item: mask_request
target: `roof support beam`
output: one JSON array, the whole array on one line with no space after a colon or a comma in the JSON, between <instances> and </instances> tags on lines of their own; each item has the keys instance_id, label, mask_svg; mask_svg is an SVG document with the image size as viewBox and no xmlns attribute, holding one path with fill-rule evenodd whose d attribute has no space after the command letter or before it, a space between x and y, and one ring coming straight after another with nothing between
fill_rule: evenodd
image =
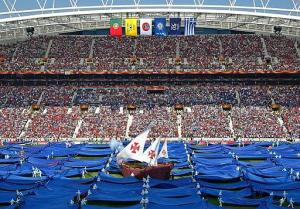
<instances>
[{"instance_id":1,"label":"roof support beam","mask_svg":"<svg viewBox=\"0 0 300 209\"><path fill-rule=\"evenodd\" d=\"M14 0L13 4L10 0L2 0L4 4L7 9L10 16L11 17L13 13L14 12L12 11L17 12L16 7L15 9L16 1L18 0ZM19 15L21 14L17 13L18 16L21 16Z\"/></svg>"},{"instance_id":2,"label":"roof support beam","mask_svg":"<svg viewBox=\"0 0 300 209\"><path fill-rule=\"evenodd\" d=\"M205 1L206 0L194 0L194 4L197 6L203 6L203 5Z\"/></svg>"},{"instance_id":3,"label":"roof support beam","mask_svg":"<svg viewBox=\"0 0 300 209\"><path fill-rule=\"evenodd\" d=\"M270 1L271 0L260 0L263 7L265 10L267 8Z\"/></svg>"},{"instance_id":4,"label":"roof support beam","mask_svg":"<svg viewBox=\"0 0 300 209\"><path fill-rule=\"evenodd\" d=\"M236 0L229 0L230 6L233 7L235 6L236 2Z\"/></svg>"},{"instance_id":5,"label":"roof support beam","mask_svg":"<svg viewBox=\"0 0 300 209\"><path fill-rule=\"evenodd\" d=\"M297 15L299 13L300 9L300 0L292 0L294 8L297 12Z\"/></svg>"},{"instance_id":6,"label":"roof support beam","mask_svg":"<svg viewBox=\"0 0 300 209\"><path fill-rule=\"evenodd\" d=\"M39 7L42 11L45 10L46 5L48 0L44 0L44 2L41 0L36 0Z\"/></svg>"},{"instance_id":7,"label":"roof support beam","mask_svg":"<svg viewBox=\"0 0 300 209\"><path fill-rule=\"evenodd\" d=\"M140 0L134 0L134 2L135 6L139 6L140 2Z\"/></svg>"},{"instance_id":8,"label":"roof support beam","mask_svg":"<svg viewBox=\"0 0 300 209\"><path fill-rule=\"evenodd\" d=\"M12 37L18 38L22 38L26 37L26 28L29 26L35 27L37 36L39 34L53 34L71 32L83 30L89 30L103 28L109 28L109 16L115 14L113 13L98 14L86 15L88 14L80 15L76 13L72 16L59 16L44 18L38 18L33 21L31 20L25 20L17 22L6 23L2 26L0 24L0 41L6 39L12 39ZM242 14L205 13L203 12L179 12L178 17L184 17L193 15L197 16L197 26L200 27L224 29L233 29L243 31L265 33L273 34L273 25L279 24L283 27L282 33L285 35L297 36L300 32L300 21L297 21L289 19L283 19L271 17L257 16ZM140 16L154 17L158 14L155 12L141 12ZM134 17L138 16L136 12L128 13L117 13L124 17L127 15ZM167 12L165 15L172 14Z\"/></svg>"},{"instance_id":9,"label":"roof support beam","mask_svg":"<svg viewBox=\"0 0 300 209\"><path fill-rule=\"evenodd\" d=\"M78 0L67 0L69 7L57 8L58 1L54 0L35 0L37 9L21 11L17 10L15 5L18 0L1 0L6 8L7 12L0 12L0 33L13 34L18 38L27 32L21 31L30 26L37 27L36 34L42 33L42 34L51 32L51 26L57 25L57 31L65 25L69 24L69 29L61 29L62 32L83 28L91 22L93 22L94 28L97 21L102 23L109 20L112 16L124 17L128 15L128 17L155 17L159 13L167 17L175 15L182 17L194 16L204 22L206 27L213 26L229 29L235 26L239 31L244 29L256 31L254 28L267 28L264 30L272 32L272 25L279 25L283 27L283 33L288 35L292 33L299 34L298 30L300 27L300 0L290 0L293 8L289 9L270 8L272 0L250 0L254 5L250 7L237 5L238 0L228 0L228 5L211 5L205 4L209 1L201 0L194 0L194 4L186 5L177 5L177 0L163 0L162 5L148 5L142 4L142 0L130 0L130 5L114 5L114 0L98 0L98 6L81 6ZM74 27L73 24L81 24L84 26L78 26ZM54 18L57 21L50 21ZM258 3L262 2L263 6Z\"/></svg>"},{"instance_id":10,"label":"roof support beam","mask_svg":"<svg viewBox=\"0 0 300 209\"><path fill-rule=\"evenodd\" d=\"M69 0L70 3L72 7L77 8L77 6L78 0Z\"/></svg>"},{"instance_id":11,"label":"roof support beam","mask_svg":"<svg viewBox=\"0 0 300 209\"><path fill-rule=\"evenodd\" d=\"M56 1L54 0L52 0L52 9L54 9L56 4ZM54 13L54 11L51 12Z\"/></svg>"}]
</instances>

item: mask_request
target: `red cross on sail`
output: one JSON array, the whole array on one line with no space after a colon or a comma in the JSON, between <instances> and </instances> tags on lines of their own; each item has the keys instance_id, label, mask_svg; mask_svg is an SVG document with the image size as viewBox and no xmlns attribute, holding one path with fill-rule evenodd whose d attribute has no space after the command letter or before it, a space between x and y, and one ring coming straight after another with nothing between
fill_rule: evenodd
<instances>
[{"instance_id":1,"label":"red cross on sail","mask_svg":"<svg viewBox=\"0 0 300 209\"><path fill-rule=\"evenodd\" d=\"M160 141L160 139L156 139L148 148L144 153L143 156L143 161L146 162L151 165L157 165L157 160L158 152Z\"/></svg>"},{"instance_id":2,"label":"red cross on sail","mask_svg":"<svg viewBox=\"0 0 300 209\"><path fill-rule=\"evenodd\" d=\"M131 159L143 162L142 159L144 147L149 133L149 130L146 130L131 141L117 156L118 159Z\"/></svg>"},{"instance_id":3,"label":"red cross on sail","mask_svg":"<svg viewBox=\"0 0 300 209\"><path fill-rule=\"evenodd\" d=\"M166 139L161 150L159 154L158 158L168 158L167 142L167 141Z\"/></svg>"},{"instance_id":4,"label":"red cross on sail","mask_svg":"<svg viewBox=\"0 0 300 209\"><path fill-rule=\"evenodd\" d=\"M132 144L130 148L131 152L132 153L136 153L138 150L139 152L140 146L138 142L134 142L134 144Z\"/></svg>"},{"instance_id":5,"label":"red cross on sail","mask_svg":"<svg viewBox=\"0 0 300 209\"><path fill-rule=\"evenodd\" d=\"M154 150L150 150L148 153L149 158L152 160L155 158L156 154Z\"/></svg>"}]
</instances>

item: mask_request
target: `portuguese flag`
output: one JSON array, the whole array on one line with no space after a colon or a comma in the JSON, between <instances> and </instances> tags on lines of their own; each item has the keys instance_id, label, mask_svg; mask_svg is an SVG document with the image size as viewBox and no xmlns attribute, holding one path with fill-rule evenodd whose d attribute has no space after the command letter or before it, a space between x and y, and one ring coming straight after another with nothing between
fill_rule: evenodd
<instances>
[{"instance_id":1,"label":"portuguese flag","mask_svg":"<svg viewBox=\"0 0 300 209\"><path fill-rule=\"evenodd\" d=\"M110 35L113 36L122 36L122 19L120 18L114 18L110 20Z\"/></svg>"}]
</instances>

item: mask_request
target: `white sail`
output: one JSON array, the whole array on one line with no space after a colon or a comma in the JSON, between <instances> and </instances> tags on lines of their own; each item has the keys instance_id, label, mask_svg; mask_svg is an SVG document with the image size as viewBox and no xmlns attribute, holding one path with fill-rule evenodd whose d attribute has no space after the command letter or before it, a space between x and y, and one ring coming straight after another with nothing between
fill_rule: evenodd
<instances>
[{"instance_id":1,"label":"white sail","mask_svg":"<svg viewBox=\"0 0 300 209\"><path fill-rule=\"evenodd\" d=\"M150 130L146 130L131 141L117 156L118 159L122 158L123 159L131 159L143 162L142 159L144 147Z\"/></svg>"},{"instance_id":2,"label":"white sail","mask_svg":"<svg viewBox=\"0 0 300 209\"><path fill-rule=\"evenodd\" d=\"M142 161L147 163L151 165L157 165L158 152L159 148L160 140L159 138L157 139L147 148L143 154Z\"/></svg>"},{"instance_id":3,"label":"white sail","mask_svg":"<svg viewBox=\"0 0 300 209\"><path fill-rule=\"evenodd\" d=\"M158 158L168 158L168 153L167 144L167 140L165 140L165 141L160 152L158 156Z\"/></svg>"}]
</instances>

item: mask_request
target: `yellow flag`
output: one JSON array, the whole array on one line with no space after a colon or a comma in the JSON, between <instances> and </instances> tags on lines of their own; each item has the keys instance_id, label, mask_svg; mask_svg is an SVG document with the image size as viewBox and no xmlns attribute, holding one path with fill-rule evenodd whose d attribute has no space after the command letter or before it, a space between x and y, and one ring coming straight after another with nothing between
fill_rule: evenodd
<instances>
[{"instance_id":1,"label":"yellow flag","mask_svg":"<svg viewBox=\"0 0 300 209\"><path fill-rule=\"evenodd\" d=\"M125 19L125 32L126 36L137 36L137 19Z\"/></svg>"}]
</instances>

